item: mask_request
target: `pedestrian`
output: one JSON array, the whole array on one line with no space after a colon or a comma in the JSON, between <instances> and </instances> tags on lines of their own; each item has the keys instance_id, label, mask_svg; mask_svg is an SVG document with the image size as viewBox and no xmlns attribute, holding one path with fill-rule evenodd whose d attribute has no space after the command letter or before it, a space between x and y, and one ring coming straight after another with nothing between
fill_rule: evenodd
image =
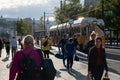
<instances>
[{"instance_id":1,"label":"pedestrian","mask_svg":"<svg viewBox=\"0 0 120 80\"><path fill-rule=\"evenodd\" d=\"M43 45L42 49L44 53L44 58L49 58L50 51L51 45L51 40L50 40L48 35L46 35L44 39L42 41L42 47Z\"/></svg>"},{"instance_id":2,"label":"pedestrian","mask_svg":"<svg viewBox=\"0 0 120 80\"><path fill-rule=\"evenodd\" d=\"M79 45L79 44L77 40L77 35L75 33L73 37L74 47L74 52L75 56L74 54L74 60L79 61L79 57L77 56L76 51Z\"/></svg>"},{"instance_id":3,"label":"pedestrian","mask_svg":"<svg viewBox=\"0 0 120 80\"><path fill-rule=\"evenodd\" d=\"M58 46L62 46L61 47L63 58L63 64L65 67L65 61L66 57L65 46L68 40L68 35L66 33L60 41L59 40Z\"/></svg>"},{"instance_id":4,"label":"pedestrian","mask_svg":"<svg viewBox=\"0 0 120 80\"><path fill-rule=\"evenodd\" d=\"M0 57L1 57L3 45L2 39L0 37Z\"/></svg>"},{"instance_id":5,"label":"pedestrian","mask_svg":"<svg viewBox=\"0 0 120 80\"><path fill-rule=\"evenodd\" d=\"M9 59L10 53L10 40L11 39L7 38L4 43L5 43L5 47L7 55L6 56L7 59Z\"/></svg>"},{"instance_id":6,"label":"pedestrian","mask_svg":"<svg viewBox=\"0 0 120 80\"><path fill-rule=\"evenodd\" d=\"M18 42L20 46L21 44L21 39L19 37Z\"/></svg>"},{"instance_id":7,"label":"pedestrian","mask_svg":"<svg viewBox=\"0 0 120 80\"><path fill-rule=\"evenodd\" d=\"M88 76L90 76L90 77L95 79L93 80L101 80L104 70L106 70L105 75L106 76L108 76L108 68L106 60L106 55L105 50L106 49L102 48L102 38L101 37L97 37L95 41L95 46L93 46L90 50L88 57Z\"/></svg>"},{"instance_id":8,"label":"pedestrian","mask_svg":"<svg viewBox=\"0 0 120 80\"><path fill-rule=\"evenodd\" d=\"M95 41L96 35L95 31L92 31L91 35L90 36L90 42L89 40L85 46L84 50L85 54L88 54L89 53L89 49L95 45Z\"/></svg>"},{"instance_id":9,"label":"pedestrian","mask_svg":"<svg viewBox=\"0 0 120 80\"><path fill-rule=\"evenodd\" d=\"M37 46L39 46L39 38L38 36L36 40Z\"/></svg>"},{"instance_id":10,"label":"pedestrian","mask_svg":"<svg viewBox=\"0 0 120 80\"><path fill-rule=\"evenodd\" d=\"M20 41L21 51L23 49L23 45L21 41L22 41L22 36L19 41Z\"/></svg>"},{"instance_id":11,"label":"pedestrian","mask_svg":"<svg viewBox=\"0 0 120 80\"><path fill-rule=\"evenodd\" d=\"M67 68L68 72L70 68L71 70L73 63L73 59L75 47L74 41L71 37L67 42L65 46L65 50L67 55Z\"/></svg>"},{"instance_id":12,"label":"pedestrian","mask_svg":"<svg viewBox=\"0 0 120 80\"><path fill-rule=\"evenodd\" d=\"M11 48L12 58L12 60L17 50L17 40L15 38L14 36L10 42Z\"/></svg>"},{"instance_id":13,"label":"pedestrian","mask_svg":"<svg viewBox=\"0 0 120 80\"><path fill-rule=\"evenodd\" d=\"M74 49L75 49L74 53L76 54L77 47L79 44L77 40L77 35L75 33L73 39L75 47Z\"/></svg>"},{"instance_id":14,"label":"pedestrian","mask_svg":"<svg viewBox=\"0 0 120 80\"><path fill-rule=\"evenodd\" d=\"M62 53L61 50L61 45L57 45L58 49L58 53L61 54Z\"/></svg>"},{"instance_id":15,"label":"pedestrian","mask_svg":"<svg viewBox=\"0 0 120 80\"><path fill-rule=\"evenodd\" d=\"M33 36L29 35L28 35L24 37L22 41L24 46L25 47L21 50L17 52L16 53L13 59L10 70L9 76L9 80L23 80L18 78L21 78L21 74L24 74L24 71L23 72L24 69L23 68L24 64L23 66L23 61L25 57L32 57L30 58L34 59L34 61L36 64L40 69L41 71L42 61L42 56L39 55L37 51L34 47L34 40ZM38 78L42 77L41 76L41 72L40 71L36 74L35 75L35 79L33 80L42 80ZM26 77L24 75L22 76ZM28 76L31 77L33 76ZM33 66L32 64L31 66ZM30 74L32 74L31 72ZM26 80L28 80L27 78ZM30 78L29 80L31 80Z\"/></svg>"}]
</instances>

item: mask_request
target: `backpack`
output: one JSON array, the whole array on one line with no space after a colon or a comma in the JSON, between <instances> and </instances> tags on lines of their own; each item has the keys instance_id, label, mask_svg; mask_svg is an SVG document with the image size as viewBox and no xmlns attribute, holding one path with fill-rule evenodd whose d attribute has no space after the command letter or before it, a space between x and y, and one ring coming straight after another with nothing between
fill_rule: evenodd
<instances>
[{"instance_id":1,"label":"backpack","mask_svg":"<svg viewBox=\"0 0 120 80\"><path fill-rule=\"evenodd\" d=\"M46 40L43 44L44 47L47 46L48 42L48 40Z\"/></svg>"},{"instance_id":2,"label":"backpack","mask_svg":"<svg viewBox=\"0 0 120 80\"><path fill-rule=\"evenodd\" d=\"M43 59L42 64L42 69L41 74L42 72L41 77L42 75L42 80L54 80L56 73L57 72L51 59L49 59L43 58L42 51L39 49L37 49L38 52L40 56L42 56Z\"/></svg>"},{"instance_id":3,"label":"backpack","mask_svg":"<svg viewBox=\"0 0 120 80\"><path fill-rule=\"evenodd\" d=\"M40 72L40 69L33 58L29 56L31 55L29 54L32 54L32 51L31 51L27 54L29 55L26 55L22 53L23 57L23 61L21 62L23 62L23 66L20 68L22 68L22 72L19 76L18 80L37 80L36 74Z\"/></svg>"}]
</instances>

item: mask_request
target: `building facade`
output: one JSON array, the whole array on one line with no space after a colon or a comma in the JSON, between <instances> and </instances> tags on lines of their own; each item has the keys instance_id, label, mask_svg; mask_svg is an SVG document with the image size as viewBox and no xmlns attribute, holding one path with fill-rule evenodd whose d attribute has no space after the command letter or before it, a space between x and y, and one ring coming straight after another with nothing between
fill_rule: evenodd
<instances>
[{"instance_id":1,"label":"building facade","mask_svg":"<svg viewBox=\"0 0 120 80\"><path fill-rule=\"evenodd\" d=\"M84 7L94 6L94 7L98 4L100 0L84 0Z\"/></svg>"}]
</instances>

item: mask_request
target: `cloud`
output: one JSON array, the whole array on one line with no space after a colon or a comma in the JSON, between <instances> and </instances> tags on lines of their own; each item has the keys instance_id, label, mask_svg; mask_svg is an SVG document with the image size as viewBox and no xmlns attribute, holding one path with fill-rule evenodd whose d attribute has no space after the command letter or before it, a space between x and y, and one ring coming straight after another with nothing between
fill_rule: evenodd
<instances>
[{"instance_id":1,"label":"cloud","mask_svg":"<svg viewBox=\"0 0 120 80\"><path fill-rule=\"evenodd\" d=\"M53 14L47 14L48 13L54 13L55 10L53 9L56 7L60 7L60 0L0 0L0 15L2 15L4 17L14 18L12 17L16 18L20 17L18 18L27 18L25 17L29 18L27 17L39 19L40 17L44 16L44 12L46 12L46 17L47 18L55 15ZM3 5L5 6L7 7L3 7Z\"/></svg>"},{"instance_id":2,"label":"cloud","mask_svg":"<svg viewBox=\"0 0 120 80\"><path fill-rule=\"evenodd\" d=\"M48 17L49 21L55 21L55 17L49 17L49 19Z\"/></svg>"},{"instance_id":3,"label":"cloud","mask_svg":"<svg viewBox=\"0 0 120 80\"><path fill-rule=\"evenodd\" d=\"M0 11L1 9L5 9L8 8L6 9L13 8L17 8L23 6L23 7L33 5L43 5L44 3L44 5L50 2L50 0L0 0Z\"/></svg>"}]
</instances>

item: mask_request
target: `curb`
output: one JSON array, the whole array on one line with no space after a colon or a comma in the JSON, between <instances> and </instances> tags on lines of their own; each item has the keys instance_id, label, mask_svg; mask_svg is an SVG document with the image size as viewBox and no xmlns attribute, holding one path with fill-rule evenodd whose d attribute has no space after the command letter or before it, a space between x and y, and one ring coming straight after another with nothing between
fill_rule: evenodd
<instances>
[{"instance_id":1,"label":"curb","mask_svg":"<svg viewBox=\"0 0 120 80\"><path fill-rule=\"evenodd\" d=\"M105 46L105 48L117 49L120 49L120 46Z\"/></svg>"}]
</instances>

